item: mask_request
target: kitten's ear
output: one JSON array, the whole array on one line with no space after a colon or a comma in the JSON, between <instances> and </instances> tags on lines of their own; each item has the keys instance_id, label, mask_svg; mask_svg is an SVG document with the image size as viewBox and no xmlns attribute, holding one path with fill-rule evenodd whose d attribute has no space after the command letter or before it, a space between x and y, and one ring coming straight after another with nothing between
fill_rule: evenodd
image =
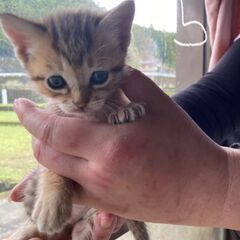
<instances>
[{"instance_id":1,"label":"kitten's ear","mask_svg":"<svg viewBox=\"0 0 240 240\"><path fill-rule=\"evenodd\" d=\"M124 51L127 50L130 41L131 35L131 29L135 11L135 4L133 0L127 0L122 3L107 13L103 19L101 21L99 27L100 31L103 31L104 35L105 33L109 39L109 40L113 41L119 45L121 46Z\"/></svg>"},{"instance_id":2,"label":"kitten's ear","mask_svg":"<svg viewBox=\"0 0 240 240\"><path fill-rule=\"evenodd\" d=\"M42 35L47 32L47 29L42 25L16 16L11 14L3 13L4 14L0 14L0 21L2 24L2 26L6 35L9 39L13 45L15 49L15 51L19 58L25 63L27 62L30 55L34 50L34 49L37 45L39 40L40 40Z\"/></svg>"}]
</instances>

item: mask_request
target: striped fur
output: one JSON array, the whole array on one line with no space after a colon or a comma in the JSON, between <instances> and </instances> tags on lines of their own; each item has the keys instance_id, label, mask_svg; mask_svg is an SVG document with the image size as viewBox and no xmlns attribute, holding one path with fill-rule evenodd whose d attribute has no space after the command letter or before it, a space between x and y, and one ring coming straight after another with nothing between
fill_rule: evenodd
<instances>
[{"instance_id":1,"label":"striped fur","mask_svg":"<svg viewBox=\"0 0 240 240\"><path fill-rule=\"evenodd\" d=\"M53 48L60 54L67 59L70 64L77 67L82 65L86 56L90 55L92 48L94 39L94 35L98 26L100 22L103 17L103 14L99 14L79 10L77 11L67 11L51 16L43 20L44 25L47 26L48 31L50 34Z\"/></svg>"}]
</instances>

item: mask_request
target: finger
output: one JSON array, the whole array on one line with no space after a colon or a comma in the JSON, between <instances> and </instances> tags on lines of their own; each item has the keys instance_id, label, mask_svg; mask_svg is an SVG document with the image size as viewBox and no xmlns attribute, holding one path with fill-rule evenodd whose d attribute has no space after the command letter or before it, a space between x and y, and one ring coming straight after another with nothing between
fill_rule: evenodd
<instances>
[{"instance_id":1,"label":"finger","mask_svg":"<svg viewBox=\"0 0 240 240\"><path fill-rule=\"evenodd\" d=\"M109 240L111 236L114 231L117 224L117 217L111 214L103 212L100 212L94 220L94 221L93 240Z\"/></svg>"},{"instance_id":2,"label":"finger","mask_svg":"<svg viewBox=\"0 0 240 240\"><path fill-rule=\"evenodd\" d=\"M28 181L33 177L36 171L35 169L34 171L33 171L25 177L24 178L21 182L16 185L11 191L9 196L9 200L16 202L22 202L24 197L24 190Z\"/></svg>"},{"instance_id":3,"label":"finger","mask_svg":"<svg viewBox=\"0 0 240 240\"><path fill-rule=\"evenodd\" d=\"M52 148L48 146L36 139L35 138L33 142L34 148L34 154L35 158L39 161L39 163L59 175L72 179L77 179L81 181L81 180L85 182L89 172L88 165L88 161L83 159L61 153L52 149Z\"/></svg>"},{"instance_id":4,"label":"finger","mask_svg":"<svg viewBox=\"0 0 240 240\"><path fill-rule=\"evenodd\" d=\"M155 106L156 104L156 99L158 99L161 97L165 99L166 97L168 98L164 92L149 78L141 72L140 71L127 66L124 70L124 71L121 88L128 98L133 102L144 102L149 106Z\"/></svg>"},{"instance_id":5,"label":"finger","mask_svg":"<svg viewBox=\"0 0 240 240\"><path fill-rule=\"evenodd\" d=\"M98 124L84 121L78 118L57 116L57 115L49 113L45 110L37 108L31 101L24 99L19 99L15 101L14 108L21 122L26 129L36 138L40 140L46 144L50 146L57 151L63 151L64 153L73 155L85 158L87 158L94 153L95 154L98 149L101 149L102 139L104 139L104 135L109 133L106 129L102 130L101 128L107 128L106 124ZM99 148L94 147L98 146Z\"/></svg>"}]
</instances>

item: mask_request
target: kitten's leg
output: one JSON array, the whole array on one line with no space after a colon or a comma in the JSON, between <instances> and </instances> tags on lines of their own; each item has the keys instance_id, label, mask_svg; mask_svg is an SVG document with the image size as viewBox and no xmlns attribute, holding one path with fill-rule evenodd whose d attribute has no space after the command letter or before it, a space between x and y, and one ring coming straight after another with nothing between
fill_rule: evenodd
<instances>
[{"instance_id":1,"label":"kitten's leg","mask_svg":"<svg viewBox=\"0 0 240 240\"><path fill-rule=\"evenodd\" d=\"M127 225L129 229L132 233L135 239L136 240L148 240L150 239L149 236L146 225L144 222L137 221L131 220L127 220Z\"/></svg>"},{"instance_id":2,"label":"kitten's leg","mask_svg":"<svg viewBox=\"0 0 240 240\"><path fill-rule=\"evenodd\" d=\"M93 227L93 219L89 219L89 221L87 222L83 220L81 220L75 224L72 233L72 240L90 240L92 239Z\"/></svg>"},{"instance_id":3,"label":"kitten's leg","mask_svg":"<svg viewBox=\"0 0 240 240\"><path fill-rule=\"evenodd\" d=\"M93 208L91 208L84 214L78 222L74 224L74 227L72 233L72 240L91 240L93 239L94 223L94 219L96 218L97 210Z\"/></svg>"},{"instance_id":4,"label":"kitten's leg","mask_svg":"<svg viewBox=\"0 0 240 240\"><path fill-rule=\"evenodd\" d=\"M47 238L45 237L39 233L37 228L36 225L32 224L28 224L20 228L13 234L7 239L10 240L28 240L32 238L38 237L42 239L43 240Z\"/></svg>"},{"instance_id":5,"label":"kitten's leg","mask_svg":"<svg viewBox=\"0 0 240 240\"><path fill-rule=\"evenodd\" d=\"M34 223L36 223L38 230L42 233L44 233L50 236L56 233L60 233L66 225L71 216L72 202L73 189L72 188L72 181L67 179L52 172L48 170L42 172L38 184L37 195L36 200L32 214L31 218Z\"/></svg>"},{"instance_id":6,"label":"kitten's leg","mask_svg":"<svg viewBox=\"0 0 240 240\"><path fill-rule=\"evenodd\" d=\"M25 211L26 213L29 218L31 217L33 209L34 209L34 203L35 205L37 191L38 183L40 175L40 169L38 169L34 171L34 175L28 180L24 189L24 202L23 200Z\"/></svg>"},{"instance_id":7,"label":"kitten's leg","mask_svg":"<svg viewBox=\"0 0 240 240\"><path fill-rule=\"evenodd\" d=\"M145 115L146 113L146 107L144 104L138 103L130 103L125 107L121 108L114 112L111 112L108 117L108 123L113 124L118 124L130 122L134 122L136 119L141 117Z\"/></svg>"}]
</instances>

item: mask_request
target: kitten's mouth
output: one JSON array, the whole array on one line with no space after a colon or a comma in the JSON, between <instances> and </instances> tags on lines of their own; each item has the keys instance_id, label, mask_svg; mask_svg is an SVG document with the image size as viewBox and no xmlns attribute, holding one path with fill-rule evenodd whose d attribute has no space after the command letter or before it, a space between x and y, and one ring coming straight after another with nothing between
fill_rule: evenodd
<instances>
[{"instance_id":1,"label":"kitten's mouth","mask_svg":"<svg viewBox=\"0 0 240 240\"><path fill-rule=\"evenodd\" d=\"M90 113L91 111L86 107L77 107L79 108L70 109L66 110L70 113L75 114L81 114Z\"/></svg>"},{"instance_id":2,"label":"kitten's mouth","mask_svg":"<svg viewBox=\"0 0 240 240\"><path fill-rule=\"evenodd\" d=\"M86 112L86 108L88 108L86 106L82 107L84 106L80 107L82 106L77 106L76 109L73 110L73 112Z\"/></svg>"},{"instance_id":3,"label":"kitten's mouth","mask_svg":"<svg viewBox=\"0 0 240 240\"><path fill-rule=\"evenodd\" d=\"M65 114L72 115L78 115L78 116L86 114L87 115L93 115L101 110L105 104L105 102L103 101L98 101L96 102L90 102L86 104L83 106L70 103L61 103L60 102L59 107Z\"/></svg>"},{"instance_id":4,"label":"kitten's mouth","mask_svg":"<svg viewBox=\"0 0 240 240\"><path fill-rule=\"evenodd\" d=\"M97 109L93 109L88 106L89 105L83 106L68 105L60 104L59 107L64 113L71 115L78 115L89 114L93 113L97 111Z\"/></svg>"}]
</instances>

